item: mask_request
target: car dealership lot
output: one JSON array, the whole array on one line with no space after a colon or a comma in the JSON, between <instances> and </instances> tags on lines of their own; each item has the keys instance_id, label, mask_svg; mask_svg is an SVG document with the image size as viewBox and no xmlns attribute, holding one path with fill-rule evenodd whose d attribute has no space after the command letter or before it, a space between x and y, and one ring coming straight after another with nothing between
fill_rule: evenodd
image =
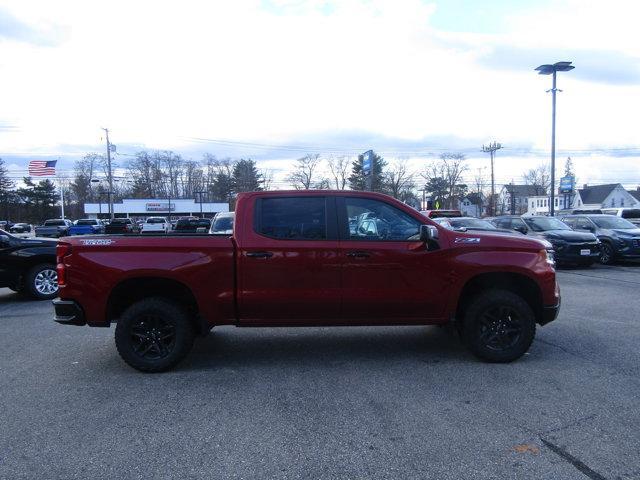
<instances>
[{"instance_id":1,"label":"car dealership lot","mask_svg":"<svg viewBox=\"0 0 640 480\"><path fill-rule=\"evenodd\" d=\"M216 328L208 337L197 342L192 354L175 371L147 376L124 365L113 348L113 330L67 327L53 323L51 303L26 301L6 288L0 294L0 478L431 478L435 479L488 478L640 478L640 410L637 403L640 390L640 264L559 271L564 303L558 320L540 329L528 356L510 365L494 365L477 362L446 330L435 327L267 329Z\"/></svg>"}]
</instances>

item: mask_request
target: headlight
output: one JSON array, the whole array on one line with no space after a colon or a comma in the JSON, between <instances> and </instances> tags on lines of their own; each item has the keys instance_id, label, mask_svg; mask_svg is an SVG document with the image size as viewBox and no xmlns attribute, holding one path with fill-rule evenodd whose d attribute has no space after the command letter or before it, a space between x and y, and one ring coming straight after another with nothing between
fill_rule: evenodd
<instances>
[{"instance_id":1,"label":"headlight","mask_svg":"<svg viewBox=\"0 0 640 480\"><path fill-rule=\"evenodd\" d=\"M550 249L545 249L547 250L543 250L545 257L547 263L553 266L555 266L555 264L554 251Z\"/></svg>"}]
</instances>

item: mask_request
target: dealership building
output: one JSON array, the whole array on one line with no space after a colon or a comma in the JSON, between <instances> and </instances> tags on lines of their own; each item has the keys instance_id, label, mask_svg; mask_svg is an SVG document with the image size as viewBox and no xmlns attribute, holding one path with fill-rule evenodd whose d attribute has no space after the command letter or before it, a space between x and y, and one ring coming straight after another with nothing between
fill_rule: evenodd
<instances>
[{"instance_id":1,"label":"dealership building","mask_svg":"<svg viewBox=\"0 0 640 480\"><path fill-rule=\"evenodd\" d=\"M174 217L189 216L200 216L201 212L206 217L213 217L216 213L229 211L229 207L228 203L204 203L197 202L193 199L150 199L123 199L122 202L113 203L114 217L122 217L140 219L152 216L170 216ZM84 207L86 218L108 218L109 214L109 207L108 203L86 203Z\"/></svg>"}]
</instances>

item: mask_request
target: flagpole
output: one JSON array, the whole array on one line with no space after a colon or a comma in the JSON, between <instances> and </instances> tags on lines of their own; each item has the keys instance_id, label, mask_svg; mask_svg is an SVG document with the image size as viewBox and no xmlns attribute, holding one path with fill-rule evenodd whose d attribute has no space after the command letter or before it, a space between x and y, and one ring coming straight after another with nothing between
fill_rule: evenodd
<instances>
[{"instance_id":1,"label":"flagpole","mask_svg":"<svg viewBox=\"0 0 640 480\"><path fill-rule=\"evenodd\" d=\"M62 182L58 175L58 171L56 167L56 173L55 175L59 185L61 202L61 219L65 220L64 205L64 198L63 187ZM57 168L57 163L56 166Z\"/></svg>"}]
</instances>

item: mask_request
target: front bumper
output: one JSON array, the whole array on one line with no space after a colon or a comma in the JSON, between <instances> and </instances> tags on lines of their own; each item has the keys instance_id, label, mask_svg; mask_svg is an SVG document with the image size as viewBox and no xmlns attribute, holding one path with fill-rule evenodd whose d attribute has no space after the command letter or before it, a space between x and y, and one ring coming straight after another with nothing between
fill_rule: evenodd
<instances>
[{"instance_id":1,"label":"front bumper","mask_svg":"<svg viewBox=\"0 0 640 480\"><path fill-rule=\"evenodd\" d=\"M539 322L540 325L545 325L555 320L559 313L561 302L559 298L557 305L543 307L542 317Z\"/></svg>"},{"instance_id":2,"label":"front bumper","mask_svg":"<svg viewBox=\"0 0 640 480\"><path fill-rule=\"evenodd\" d=\"M52 301L55 311L54 321L61 324L81 326L86 325L86 321L83 310L75 301L57 299Z\"/></svg>"}]
</instances>

